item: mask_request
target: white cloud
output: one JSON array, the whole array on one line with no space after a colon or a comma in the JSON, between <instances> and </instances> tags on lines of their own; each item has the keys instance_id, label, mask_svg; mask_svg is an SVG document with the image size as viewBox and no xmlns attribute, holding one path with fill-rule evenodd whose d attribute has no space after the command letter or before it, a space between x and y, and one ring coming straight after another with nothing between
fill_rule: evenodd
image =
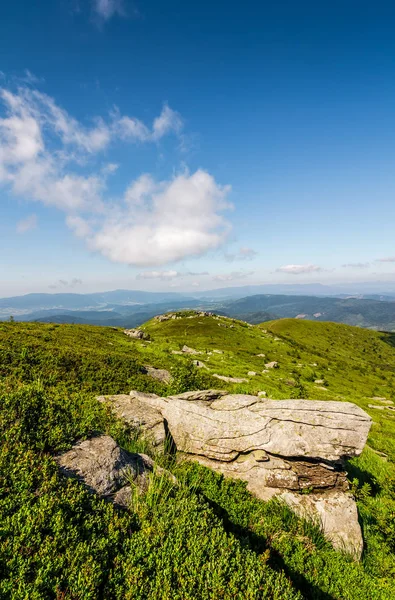
<instances>
[{"instance_id":1,"label":"white cloud","mask_svg":"<svg viewBox=\"0 0 395 600\"><path fill-rule=\"evenodd\" d=\"M199 256L211 249L217 248L224 241L229 228L227 222L219 213L229 207L225 199L230 187L222 187L217 184L212 176L203 170L199 170L192 174L186 173L176 176L172 180L158 183L151 181L141 184L141 178L129 186L125 199L125 204L107 215L101 226L89 239L91 249L98 250L113 261L142 266L157 266L176 261L188 256Z\"/></svg>"},{"instance_id":2,"label":"white cloud","mask_svg":"<svg viewBox=\"0 0 395 600\"><path fill-rule=\"evenodd\" d=\"M367 262L365 263L351 263L343 264L342 267L345 268L359 268L364 269L362 268L367 268L371 265Z\"/></svg>"},{"instance_id":3,"label":"white cloud","mask_svg":"<svg viewBox=\"0 0 395 600\"><path fill-rule=\"evenodd\" d=\"M93 9L98 16L105 21L110 19L115 15L124 16L125 14L124 5L123 0L93 0Z\"/></svg>"},{"instance_id":4,"label":"white cloud","mask_svg":"<svg viewBox=\"0 0 395 600\"><path fill-rule=\"evenodd\" d=\"M193 173L185 171L169 180L157 181L149 174L144 174L130 183L121 199L113 198L107 190L107 179L118 165L110 162L91 171L89 167L99 152L107 148L112 140L155 142L168 133L179 131L182 126L181 117L166 105L150 129L136 119L120 116L116 110L107 120L96 118L92 127L86 127L72 117L50 97L38 91L23 86L16 93L0 88L0 98L5 106L5 116L0 119L0 185L5 185L15 194L59 209L66 213L66 222L76 235L86 241L90 249L100 252L112 261L140 266L159 266L191 256L198 256L222 244L230 227L221 213L232 206L226 201L230 186L220 186L210 174L201 169ZM130 126L127 135L121 134L123 119L136 125Z\"/></svg>"},{"instance_id":5,"label":"white cloud","mask_svg":"<svg viewBox=\"0 0 395 600\"><path fill-rule=\"evenodd\" d=\"M242 279L244 279L254 274L253 270L249 272L245 271L235 271L230 273L224 274L220 274L213 277L214 282L215 281L224 282L237 280Z\"/></svg>"},{"instance_id":6,"label":"white cloud","mask_svg":"<svg viewBox=\"0 0 395 600\"><path fill-rule=\"evenodd\" d=\"M277 268L275 272L279 272L298 275L299 274L303 274L315 272L320 272L324 270L320 267L312 264L302 265L296 265L292 264Z\"/></svg>"},{"instance_id":7,"label":"white cloud","mask_svg":"<svg viewBox=\"0 0 395 600\"><path fill-rule=\"evenodd\" d=\"M377 259L376 262L384 262L384 263L388 262L390 263L395 262L395 256L391 257L388 257Z\"/></svg>"},{"instance_id":8,"label":"white cloud","mask_svg":"<svg viewBox=\"0 0 395 600\"><path fill-rule=\"evenodd\" d=\"M33 214L21 220L17 223L16 229L17 233L21 234L26 233L26 232L36 228L37 226L37 215Z\"/></svg>"}]
</instances>

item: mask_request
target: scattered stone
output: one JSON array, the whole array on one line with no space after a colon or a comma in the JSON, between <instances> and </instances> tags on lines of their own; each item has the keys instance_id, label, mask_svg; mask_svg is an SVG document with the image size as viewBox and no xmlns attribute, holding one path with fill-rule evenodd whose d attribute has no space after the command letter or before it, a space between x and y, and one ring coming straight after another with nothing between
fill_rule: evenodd
<instances>
[{"instance_id":1,"label":"scattered stone","mask_svg":"<svg viewBox=\"0 0 395 600\"><path fill-rule=\"evenodd\" d=\"M265 365L266 369L278 368L279 366L278 362L277 361L273 361L266 364Z\"/></svg>"},{"instance_id":2,"label":"scattered stone","mask_svg":"<svg viewBox=\"0 0 395 600\"><path fill-rule=\"evenodd\" d=\"M316 384L322 385L324 382L324 380L322 379L317 379L313 382Z\"/></svg>"},{"instance_id":3,"label":"scattered stone","mask_svg":"<svg viewBox=\"0 0 395 600\"><path fill-rule=\"evenodd\" d=\"M382 399L377 400L379 401L383 404L387 405L391 405L394 404L392 400Z\"/></svg>"},{"instance_id":4,"label":"scattered stone","mask_svg":"<svg viewBox=\"0 0 395 600\"><path fill-rule=\"evenodd\" d=\"M261 372L264 374L268 373L269 371L269 369L265 369Z\"/></svg>"},{"instance_id":5,"label":"scattered stone","mask_svg":"<svg viewBox=\"0 0 395 600\"><path fill-rule=\"evenodd\" d=\"M182 352L187 354L191 354L195 355L200 354L202 353L194 349L189 347L186 345L184 345L182 349Z\"/></svg>"},{"instance_id":6,"label":"scattered stone","mask_svg":"<svg viewBox=\"0 0 395 600\"><path fill-rule=\"evenodd\" d=\"M267 392L265 391L259 391L258 393L258 397L265 397L267 396Z\"/></svg>"},{"instance_id":7,"label":"scattered stone","mask_svg":"<svg viewBox=\"0 0 395 600\"><path fill-rule=\"evenodd\" d=\"M221 350L215 349L211 352L218 354L223 354L223 351Z\"/></svg>"},{"instance_id":8,"label":"scattered stone","mask_svg":"<svg viewBox=\"0 0 395 600\"><path fill-rule=\"evenodd\" d=\"M166 435L164 420L160 412L149 405L146 401L158 397L154 394L149 394L132 390L129 395L98 396L98 400L108 405L116 416L130 427L140 433L152 443L159 450L163 451L165 443Z\"/></svg>"},{"instance_id":9,"label":"scattered stone","mask_svg":"<svg viewBox=\"0 0 395 600\"><path fill-rule=\"evenodd\" d=\"M248 376L255 376L258 374L254 371L248 371Z\"/></svg>"},{"instance_id":10,"label":"scattered stone","mask_svg":"<svg viewBox=\"0 0 395 600\"><path fill-rule=\"evenodd\" d=\"M124 332L127 336L137 339L149 340L150 338L149 334L144 331L141 329L125 329Z\"/></svg>"},{"instance_id":11,"label":"scattered stone","mask_svg":"<svg viewBox=\"0 0 395 600\"><path fill-rule=\"evenodd\" d=\"M171 382L173 378L172 377L169 371L168 371L164 369L160 369L147 365L143 367L143 371L142 372L155 379L167 384Z\"/></svg>"},{"instance_id":12,"label":"scattered stone","mask_svg":"<svg viewBox=\"0 0 395 600\"><path fill-rule=\"evenodd\" d=\"M171 350L171 353L174 355L181 355L184 353L181 351L175 350Z\"/></svg>"},{"instance_id":13,"label":"scattered stone","mask_svg":"<svg viewBox=\"0 0 395 600\"><path fill-rule=\"evenodd\" d=\"M368 407L374 409L381 410L385 410L386 408L386 406L382 405L378 405L368 404Z\"/></svg>"},{"instance_id":14,"label":"scattered stone","mask_svg":"<svg viewBox=\"0 0 395 600\"><path fill-rule=\"evenodd\" d=\"M259 353L261 354L258 354L255 356L260 357L264 358L266 355L263 353Z\"/></svg>"},{"instance_id":15,"label":"scattered stone","mask_svg":"<svg viewBox=\"0 0 395 600\"><path fill-rule=\"evenodd\" d=\"M217 374L213 374L213 377L217 377L216 378L229 383L244 383L249 381L248 379L244 378L237 378L224 376Z\"/></svg>"}]
</instances>

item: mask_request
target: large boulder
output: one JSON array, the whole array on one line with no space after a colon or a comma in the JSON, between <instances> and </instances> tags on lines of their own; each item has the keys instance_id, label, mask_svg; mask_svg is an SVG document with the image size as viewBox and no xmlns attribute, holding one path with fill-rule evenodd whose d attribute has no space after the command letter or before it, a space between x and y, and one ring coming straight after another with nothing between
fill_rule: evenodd
<instances>
[{"instance_id":1,"label":"large boulder","mask_svg":"<svg viewBox=\"0 0 395 600\"><path fill-rule=\"evenodd\" d=\"M279 497L298 513L320 523L333 545L359 557L362 551L362 536L358 522L356 504L349 493L344 464L346 459L360 454L366 442L371 423L370 417L356 405L346 402L302 400L285 400L277 401L244 394L229 394L208 390L168 398L150 397L143 401L162 414L178 451L182 452L186 458L195 460L227 476L246 481L248 489L258 497L265 500L275 496Z\"/></svg>"},{"instance_id":2,"label":"large boulder","mask_svg":"<svg viewBox=\"0 0 395 600\"><path fill-rule=\"evenodd\" d=\"M156 466L153 460L145 454L130 453L122 449L110 436L100 435L77 443L68 451L55 458L63 474L77 479L85 485L88 490L121 506L126 507L130 504L133 492L132 485L142 494L148 489L150 475L155 472L162 474L164 470Z\"/></svg>"}]
</instances>

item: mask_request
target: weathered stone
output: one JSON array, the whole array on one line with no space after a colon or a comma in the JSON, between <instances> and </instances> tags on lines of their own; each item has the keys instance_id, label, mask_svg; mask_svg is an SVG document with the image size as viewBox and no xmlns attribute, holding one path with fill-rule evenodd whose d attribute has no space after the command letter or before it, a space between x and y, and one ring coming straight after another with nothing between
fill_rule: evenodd
<instances>
[{"instance_id":1,"label":"weathered stone","mask_svg":"<svg viewBox=\"0 0 395 600\"><path fill-rule=\"evenodd\" d=\"M267 392L265 391L259 391L257 395L259 396L257 397L265 397L267 396Z\"/></svg>"},{"instance_id":2,"label":"weathered stone","mask_svg":"<svg viewBox=\"0 0 395 600\"><path fill-rule=\"evenodd\" d=\"M98 400L110 406L115 415L129 426L139 432L150 441L153 445L159 449L164 449L166 435L163 417L159 411L147 404L146 399L158 397L154 394L148 394L131 390L130 395L99 396Z\"/></svg>"},{"instance_id":3,"label":"weathered stone","mask_svg":"<svg viewBox=\"0 0 395 600\"><path fill-rule=\"evenodd\" d=\"M55 458L63 474L77 479L83 483L90 491L110 500L119 506L128 507L133 493L132 484L139 494L147 491L151 475L155 472L159 475L166 475L173 483L177 483L176 478L169 472L156 465L150 457L144 454L130 453L120 448L110 436L102 435L79 442L70 450Z\"/></svg>"},{"instance_id":4,"label":"weathered stone","mask_svg":"<svg viewBox=\"0 0 395 600\"><path fill-rule=\"evenodd\" d=\"M140 339L149 340L150 338L149 334L145 332L141 329L125 329L124 332L127 336L137 339Z\"/></svg>"},{"instance_id":5,"label":"weathered stone","mask_svg":"<svg viewBox=\"0 0 395 600\"><path fill-rule=\"evenodd\" d=\"M287 491L282 493L278 497L286 502L291 509L302 518L306 518L316 523L322 530L335 548L352 555L354 558L359 559L362 553L363 547L363 540L359 523L358 518L357 506L351 494L333 490L323 494L298 494Z\"/></svg>"},{"instance_id":6,"label":"weathered stone","mask_svg":"<svg viewBox=\"0 0 395 600\"><path fill-rule=\"evenodd\" d=\"M107 498L123 486L127 482L127 478L144 479L147 472L153 472L153 461L144 455L128 453L117 445L111 437L106 435L102 435L79 442L70 450L55 458L63 474L76 478L84 483L89 490Z\"/></svg>"},{"instance_id":7,"label":"weathered stone","mask_svg":"<svg viewBox=\"0 0 395 600\"><path fill-rule=\"evenodd\" d=\"M159 369L148 365L144 365L143 372L151 377L160 381L167 384L171 382L172 381L172 377L169 371L168 371L164 369Z\"/></svg>"},{"instance_id":8,"label":"weathered stone","mask_svg":"<svg viewBox=\"0 0 395 600\"><path fill-rule=\"evenodd\" d=\"M274 368L278 368L279 366L277 361L273 361L271 362L270 362L266 364L265 365L266 369Z\"/></svg>"},{"instance_id":9,"label":"weathered stone","mask_svg":"<svg viewBox=\"0 0 395 600\"><path fill-rule=\"evenodd\" d=\"M217 374L213 374L213 377L229 383L243 383L248 382L248 379L244 378L237 378L224 376Z\"/></svg>"},{"instance_id":10,"label":"weathered stone","mask_svg":"<svg viewBox=\"0 0 395 600\"><path fill-rule=\"evenodd\" d=\"M255 376L258 374L254 371L248 371L248 376Z\"/></svg>"},{"instance_id":11,"label":"weathered stone","mask_svg":"<svg viewBox=\"0 0 395 600\"><path fill-rule=\"evenodd\" d=\"M177 448L186 458L195 460L226 476L246 481L249 491L264 500L278 495L300 514L321 522L324 531L336 547L345 549L356 556L361 556L362 540L355 503L347 491L348 485L343 465L346 458L359 455L365 445L371 422L370 418L362 409L350 403L301 400L274 401L243 394L225 394L209 390L202 392L193 392L169 398L148 398L147 402L162 413Z\"/></svg>"},{"instance_id":12,"label":"weathered stone","mask_svg":"<svg viewBox=\"0 0 395 600\"><path fill-rule=\"evenodd\" d=\"M212 402L217 399L228 394L228 391L223 390L208 389L210 390L198 390L185 392L180 394L169 397L173 399L183 400L191 402L201 401L208 402ZM161 408L164 406L161 404Z\"/></svg>"},{"instance_id":13,"label":"weathered stone","mask_svg":"<svg viewBox=\"0 0 395 600\"><path fill-rule=\"evenodd\" d=\"M184 345L182 349L182 351L183 353L197 355L195 354L200 354L202 353L194 349L189 347L186 345Z\"/></svg>"},{"instance_id":14,"label":"weathered stone","mask_svg":"<svg viewBox=\"0 0 395 600\"><path fill-rule=\"evenodd\" d=\"M179 449L194 454L202 454L212 458L224 461L232 461L238 454L253 449L261 449L285 457L305 457L335 461L360 454L366 441L371 421L370 417L356 405L346 402L298 400L263 400L251 395L251 404L247 407L243 406L236 411L219 410L209 406L204 407L175 398L171 400L161 399L161 413L167 421L173 437Z\"/></svg>"},{"instance_id":15,"label":"weathered stone","mask_svg":"<svg viewBox=\"0 0 395 600\"><path fill-rule=\"evenodd\" d=\"M365 444L372 419L361 409L348 402L297 400L274 401L245 394L231 394L218 390L192 391L166 398L145 394L141 401L162 414L177 449L188 459L195 460L226 476L246 481L249 491L264 500L278 495L299 514L320 522L324 531L335 545L359 557L362 547L362 540L355 503L347 491L348 484L344 470L344 459L360 454Z\"/></svg>"},{"instance_id":16,"label":"weathered stone","mask_svg":"<svg viewBox=\"0 0 395 600\"><path fill-rule=\"evenodd\" d=\"M264 358L266 355L263 353L259 353L261 354L258 354L255 356L260 357Z\"/></svg>"}]
</instances>

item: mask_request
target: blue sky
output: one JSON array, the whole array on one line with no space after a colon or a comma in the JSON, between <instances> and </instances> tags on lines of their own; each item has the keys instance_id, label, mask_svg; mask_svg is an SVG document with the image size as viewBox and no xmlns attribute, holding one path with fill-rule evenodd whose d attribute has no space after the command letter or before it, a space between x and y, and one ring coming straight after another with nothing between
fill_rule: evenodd
<instances>
[{"instance_id":1,"label":"blue sky","mask_svg":"<svg viewBox=\"0 0 395 600\"><path fill-rule=\"evenodd\" d=\"M38 291L95 291L118 288L187 290L260 283L395 281L395 177L395 8L391 2L337 1L329 2L213 2L102 0L13 0L0 8L0 253L0 296Z\"/></svg>"}]
</instances>

